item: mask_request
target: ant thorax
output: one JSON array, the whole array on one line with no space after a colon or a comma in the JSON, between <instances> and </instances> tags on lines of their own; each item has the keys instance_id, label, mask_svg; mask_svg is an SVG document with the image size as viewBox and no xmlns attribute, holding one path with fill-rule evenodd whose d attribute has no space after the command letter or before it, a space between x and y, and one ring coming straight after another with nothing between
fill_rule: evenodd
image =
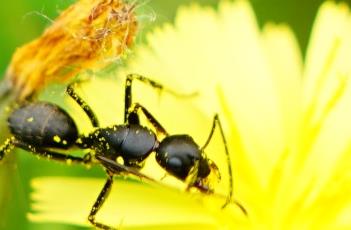
<instances>
[{"instance_id":1,"label":"ant thorax","mask_svg":"<svg viewBox=\"0 0 351 230\"><path fill-rule=\"evenodd\" d=\"M157 141L155 134L147 128L139 125L133 125L127 124L125 125L115 125L111 127L105 128L101 128L97 129L93 132L87 137L83 139L83 143L85 143L85 146L95 151L95 153L106 157L115 161L118 157L122 157L125 165L133 165L138 164L145 160L154 149L155 144Z\"/></svg>"}]
</instances>

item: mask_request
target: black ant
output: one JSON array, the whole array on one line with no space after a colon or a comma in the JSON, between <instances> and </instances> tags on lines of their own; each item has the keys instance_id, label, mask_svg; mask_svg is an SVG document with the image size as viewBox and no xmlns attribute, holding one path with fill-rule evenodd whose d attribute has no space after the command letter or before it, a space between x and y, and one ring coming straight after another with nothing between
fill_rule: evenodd
<instances>
[{"instance_id":1,"label":"black ant","mask_svg":"<svg viewBox=\"0 0 351 230\"><path fill-rule=\"evenodd\" d=\"M228 164L229 180L229 192L223 208L232 202L233 189L232 170L229 152L219 117L215 114L210 134L202 148L197 145L190 135L170 135L147 109L138 103L132 103L132 81L136 79L160 90L165 90L177 95L175 92L166 89L159 83L137 74L131 74L126 77L125 95L124 124L101 128L95 114L82 98L75 93L72 84L65 89L69 96L75 100L85 112L95 130L86 136L78 134L78 130L75 123L68 113L56 105L48 102L34 102L26 103L13 111L8 120L8 125L13 136L8 138L0 150L0 160L14 147L22 148L35 154L59 161L88 164L97 160L105 167L108 177L106 182L91 210L88 219L92 225L101 229L112 230L113 228L96 221L95 216L102 206L110 191L113 183L113 175L125 173L135 175L141 178L152 179L138 171L142 167L145 160L152 152L156 152L156 161L168 173L185 182L188 189L195 188L204 193L213 193L207 177L212 173L219 174L216 164L205 156L204 150L208 145L217 126L219 128L224 145ZM49 150L53 148L60 149L68 149L74 146L91 151L82 157L74 156ZM158 134L162 134L166 137L159 141L155 132L140 124L139 113L141 111L152 125ZM239 202L234 201L242 211L246 216L246 211ZM117 158L123 158L123 164L117 162Z\"/></svg>"}]
</instances>

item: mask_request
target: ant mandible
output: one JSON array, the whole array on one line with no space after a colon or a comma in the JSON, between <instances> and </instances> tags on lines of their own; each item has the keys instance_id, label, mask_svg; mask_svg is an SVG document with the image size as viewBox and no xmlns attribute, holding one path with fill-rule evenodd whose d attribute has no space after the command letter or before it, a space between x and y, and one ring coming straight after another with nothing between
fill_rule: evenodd
<instances>
[{"instance_id":1,"label":"ant mandible","mask_svg":"<svg viewBox=\"0 0 351 230\"><path fill-rule=\"evenodd\" d=\"M0 160L14 147L18 147L40 156L59 161L87 164L93 163L95 159L105 167L108 177L90 212L88 219L92 225L100 229L113 230L113 228L95 220L95 216L102 206L112 187L114 174L130 173L141 178L152 179L138 171L142 167L145 160L152 152L156 152L156 161L165 171L182 181L187 183L187 189L195 188L204 193L214 193L207 178L212 172L218 175L218 169L215 163L206 156L204 151L210 142L217 126L218 127L224 144L229 176L229 190L227 198L222 208L226 207L232 201L233 191L232 169L229 152L221 123L217 114L214 116L211 131L204 145L200 148L190 135L170 135L147 109L138 103L132 103L132 83L134 79L140 81L160 90L165 90L173 94L178 95L177 93L165 88L160 84L146 77L132 73L126 77L125 93L124 124L101 128L93 111L81 97L75 93L72 84L67 87L66 91L84 111L95 129L89 135L79 135L77 127L70 115L57 105L47 102L32 102L26 103L14 110L8 118L8 124L12 135L0 148ZM75 156L50 150L48 148L67 149L74 147L91 150L82 157ZM159 141L155 132L140 124L139 113L141 111L157 132L166 137ZM246 211L240 203L233 201L242 211L246 216ZM123 158L123 165L115 160L119 157Z\"/></svg>"}]
</instances>

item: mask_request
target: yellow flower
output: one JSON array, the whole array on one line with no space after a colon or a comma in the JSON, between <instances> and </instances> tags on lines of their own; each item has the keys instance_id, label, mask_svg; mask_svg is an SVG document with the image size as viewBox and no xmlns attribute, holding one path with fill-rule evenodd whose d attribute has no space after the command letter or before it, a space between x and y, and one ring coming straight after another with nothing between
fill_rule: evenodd
<instances>
[{"instance_id":1,"label":"yellow flower","mask_svg":"<svg viewBox=\"0 0 351 230\"><path fill-rule=\"evenodd\" d=\"M139 85L135 90L135 100L142 103L154 113L171 133L189 133L200 143L204 143L209 131L213 114L218 112L224 123L234 170L234 197L249 211L246 218L234 205L222 210L212 200L213 196L199 196L179 192L167 188L122 180L118 180L104 211L98 218L126 229L139 226L154 229L200 229L350 229L351 199L349 195L351 190L351 121L351 89L349 85L351 52L351 15L346 5L327 2L322 5L316 18L304 65L295 37L286 25L267 25L260 31L250 6L247 1L222 2L219 6L218 11L194 5L180 9L174 25L165 25L148 36L148 45L136 47L135 52L126 69L120 71L120 76L130 72L147 75L180 92L198 92L199 96L195 98L173 98L165 92L160 99L145 86ZM76 224L87 224L85 218L103 182L91 179L59 178L44 177L33 180L33 211L29 215L31 220L40 222L49 221ZM115 99L112 106L121 107L122 95L114 97L109 88L93 93L93 83L84 95L102 117L106 116L106 125L116 121L111 114L123 114L110 106L104 109L94 97L106 95ZM208 150L209 157L221 166L226 164L221 141L217 139ZM216 189L220 193L225 192L226 183L220 183ZM124 87L120 77L115 82L116 87ZM224 180L228 177L222 172Z\"/></svg>"}]
</instances>

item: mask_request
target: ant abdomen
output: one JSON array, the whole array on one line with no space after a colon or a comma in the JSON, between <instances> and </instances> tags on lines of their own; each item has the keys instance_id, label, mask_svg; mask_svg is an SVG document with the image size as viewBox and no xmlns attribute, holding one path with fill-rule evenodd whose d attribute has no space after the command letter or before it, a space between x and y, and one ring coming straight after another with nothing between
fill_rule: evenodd
<instances>
[{"instance_id":1,"label":"ant abdomen","mask_svg":"<svg viewBox=\"0 0 351 230\"><path fill-rule=\"evenodd\" d=\"M118 157L122 157L126 165L139 163L145 160L158 144L155 134L147 128L139 125L129 124L125 125L116 125L109 128L101 128L96 130L86 139L82 142L86 143L91 142L89 147L94 149L97 153L110 159L114 160Z\"/></svg>"},{"instance_id":2,"label":"ant abdomen","mask_svg":"<svg viewBox=\"0 0 351 230\"><path fill-rule=\"evenodd\" d=\"M36 146L62 148L67 148L74 144L78 136L78 130L73 120L68 113L56 105L46 102L36 102L34 103L26 104L14 110L8 119L8 124L12 134L14 135L17 140Z\"/></svg>"}]
</instances>

